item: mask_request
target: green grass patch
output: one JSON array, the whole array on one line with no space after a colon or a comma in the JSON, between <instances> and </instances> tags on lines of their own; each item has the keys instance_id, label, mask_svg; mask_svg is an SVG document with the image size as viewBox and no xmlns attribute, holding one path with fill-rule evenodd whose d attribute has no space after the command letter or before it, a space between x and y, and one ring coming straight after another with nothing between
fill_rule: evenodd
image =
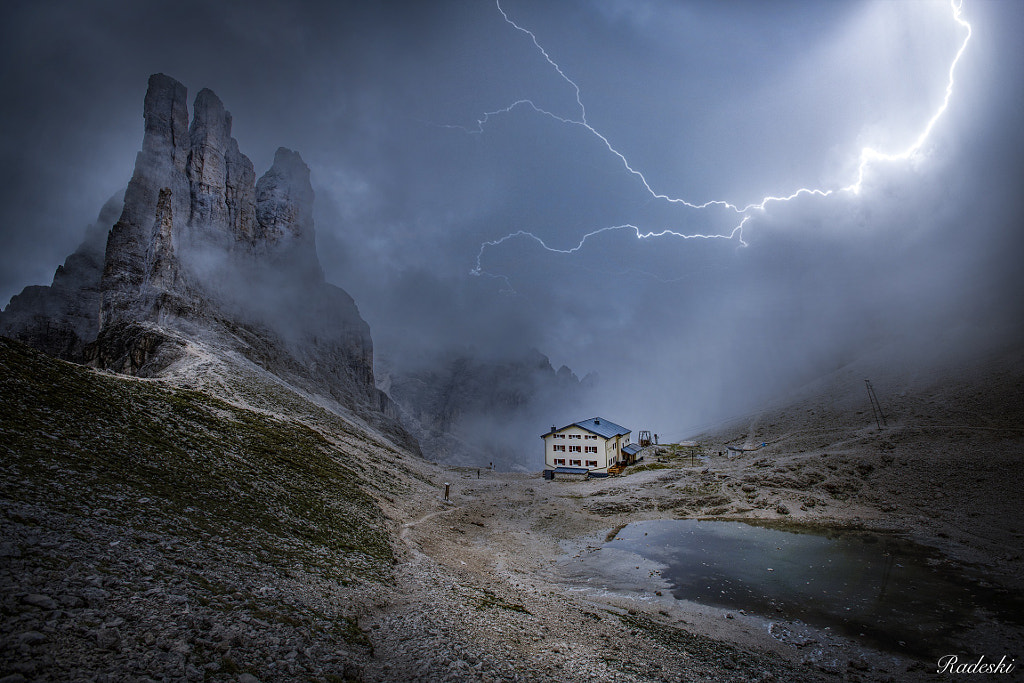
<instances>
[{"instance_id":1,"label":"green grass patch","mask_svg":"<svg viewBox=\"0 0 1024 683\"><path fill-rule=\"evenodd\" d=\"M0 493L9 500L44 501L49 507L74 514L101 514L102 520L197 539L219 536L222 544L255 553L263 561L338 575L378 579L388 575L394 558L384 515L366 489L369 485L351 464L368 455L356 447L345 451L310 426L238 407L199 391L170 387L158 381L118 377L49 358L17 342L0 337L0 471Z\"/></svg>"},{"instance_id":2,"label":"green grass patch","mask_svg":"<svg viewBox=\"0 0 1024 683\"><path fill-rule=\"evenodd\" d=\"M527 614L531 614L527 608L517 603L512 603L497 595L493 592L487 589L481 589L482 595L473 599L477 610L492 609L502 609Z\"/></svg>"}]
</instances>

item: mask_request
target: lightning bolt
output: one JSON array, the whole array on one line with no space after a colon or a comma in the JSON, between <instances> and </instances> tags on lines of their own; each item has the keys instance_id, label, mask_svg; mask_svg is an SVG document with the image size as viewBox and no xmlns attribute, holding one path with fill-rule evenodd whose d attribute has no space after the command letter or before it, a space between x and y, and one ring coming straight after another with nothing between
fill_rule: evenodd
<instances>
[{"instance_id":1,"label":"lightning bolt","mask_svg":"<svg viewBox=\"0 0 1024 683\"><path fill-rule=\"evenodd\" d=\"M528 230L518 230L495 240L485 241L480 246L474 267L470 271L471 275L492 277L504 281L506 286L502 291L514 292L508 276L489 273L483 269L482 260L486 251L513 239L524 238L534 241L549 252L571 255L581 250L589 239L605 232L631 230L639 240L667 237L710 240L736 240L738 248L749 246L743 239L743 228L757 212L764 212L770 203L790 202L805 196L830 197L839 193L860 195L869 166L877 162L896 162L909 160L920 150L949 106L953 93L955 72L971 38L973 28L962 16L962 0L950 0L953 19L964 31L964 38L949 67L944 98L915 139L902 151L886 153L866 146L860 152L854 181L844 186L829 188L799 188L785 195L762 197L759 201L742 206L726 200L717 199L698 203L665 194L654 189L644 174L632 166L626 156L612 145L609 139L588 122L580 87L561 68L540 43L533 32L515 22L496 0L496 6L506 23L529 37L536 49L551 67L574 91L577 110L575 118L561 116L539 106L530 99L520 99L501 109L483 113L476 123L476 127L454 126L475 134L482 134L491 119L524 107L564 125L579 127L598 140L622 165L626 173L637 179L652 199L678 205L697 211L716 208L737 214L738 222L729 232L714 234L685 233L669 229L644 232L637 225L627 224L603 227L584 234L575 246L565 249L551 247L541 238Z\"/></svg>"}]
</instances>

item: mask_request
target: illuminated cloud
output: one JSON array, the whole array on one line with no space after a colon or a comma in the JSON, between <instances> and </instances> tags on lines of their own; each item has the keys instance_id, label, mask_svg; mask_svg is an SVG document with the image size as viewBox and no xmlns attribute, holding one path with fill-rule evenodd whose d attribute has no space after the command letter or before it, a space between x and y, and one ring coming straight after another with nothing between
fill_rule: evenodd
<instances>
[{"instance_id":1,"label":"illuminated cloud","mask_svg":"<svg viewBox=\"0 0 1024 683\"><path fill-rule=\"evenodd\" d=\"M520 99L501 109L484 113L474 128L466 131L482 134L493 119L522 107L564 125L582 128L595 138L622 166L625 173L639 181L652 200L674 204L692 210L723 210L737 214L733 228L720 233L685 232L681 229L644 229L633 224L603 226L585 233L574 246L563 248L549 246L543 238L527 229L521 229L482 243L471 272L475 275L487 275L504 281L508 292L512 290L509 276L490 273L482 264L486 252L512 239L522 238L530 240L549 252L572 255L583 249L589 238L610 231L631 231L639 239L659 238L736 240L740 246L748 246L743 239L743 229L750 219L772 204L795 201L805 197L827 198L839 193L861 194L867 175L874 165L910 161L923 147L950 104L955 88L957 67L968 46L972 33L971 25L963 16L962 0L950 0L948 20L960 27L961 39L945 69L946 81L941 101L931 107L927 117L910 133L908 142L896 143L895 148L864 146L857 157L852 182L839 186L798 187L783 194L766 195L746 205L725 199L691 200L666 194L653 188L643 172L634 167L624 153L587 120L586 108L580 86L566 73L539 41L535 33L516 22L502 6L500 0L496 0L496 8L506 23L529 38L536 50L572 91L576 102L576 113L572 116L563 116L543 108L530 99ZM887 47L888 43L898 37L891 34L889 23L873 15L874 30L868 39L858 35L854 56L861 52L872 54ZM623 6L616 6L611 13L614 18L628 13L633 20L645 24L651 13L648 6L637 12L628 12ZM937 62L926 66L937 68L947 62ZM906 22L913 21L917 16L901 17Z\"/></svg>"},{"instance_id":2,"label":"illuminated cloud","mask_svg":"<svg viewBox=\"0 0 1024 683\"><path fill-rule=\"evenodd\" d=\"M0 105L4 128L0 215L0 303L29 284L46 284L109 197L126 187L142 135L140 109L149 73L166 72L190 87L214 89L234 116L233 133L261 171L279 145L299 150L313 171L318 248L328 279L350 291L372 330L378 355L402 361L454 346L474 347L495 356L533 346L581 376L595 370L608 391L582 414L616 414L622 424L662 424L665 433L740 410L887 343L913 361L927 347L964 353L1021 338L1010 322L1024 320L1020 253L1024 253L1024 129L1019 125L1024 77L1024 3L963 0L962 17L974 31L956 64L967 35L948 2L844 2L500 0L512 27L494 2L319 1L226 3L55 0L47 3L5 3L0 11L0 65L9 96ZM801 187L828 191L764 205L765 196L789 197ZM926 126L943 104L952 67L955 92L929 132ZM872 161L863 148L909 157L903 161Z\"/></svg>"}]
</instances>

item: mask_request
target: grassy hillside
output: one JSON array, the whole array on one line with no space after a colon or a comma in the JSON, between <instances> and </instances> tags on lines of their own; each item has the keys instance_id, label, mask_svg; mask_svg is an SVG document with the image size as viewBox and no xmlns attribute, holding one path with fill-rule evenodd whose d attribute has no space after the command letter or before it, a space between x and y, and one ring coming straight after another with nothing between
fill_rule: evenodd
<instances>
[{"instance_id":1,"label":"grassy hillside","mask_svg":"<svg viewBox=\"0 0 1024 683\"><path fill-rule=\"evenodd\" d=\"M344 462L351 457L308 426L243 409L200 392L168 387L158 382L111 376L52 359L15 342L0 337L0 452L2 456L1 496L9 501L45 501L53 511L85 516L98 514L111 523L199 538L217 537L223 545L251 552L262 562L300 566L341 577L385 577L393 559L385 518L376 502L361 488L358 474Z\"/></svg>"}]
</instances>

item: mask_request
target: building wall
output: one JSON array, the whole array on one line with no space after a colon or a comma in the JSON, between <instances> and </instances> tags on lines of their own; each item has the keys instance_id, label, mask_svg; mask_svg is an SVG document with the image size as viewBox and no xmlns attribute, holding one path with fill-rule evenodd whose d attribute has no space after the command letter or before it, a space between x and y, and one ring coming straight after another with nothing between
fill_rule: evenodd
<instances>
[{"instance_id":1,"label":"building wall","mask_svg":"<svg viewBox=\"0 0 1024 683\"><path fill-rule=\"evenodd\" d=\"M610 465L616 463L616 454L617 452L614 439L610 439L605 441L606 460Z\"/></svg>"},{"instance_id":2,"label":"building wall","mask_svg":"<svg viewBox=\"0 0 1024 683\"><path fill-rule=\"evenodd\" d=\"M627 461L628 456L622 453L622 449L631 442L631 432L616 438L616 451L619 459L623 461Z\"/></svg>"},{"instance_id":3,"label":"building wall","mask_svg":"<svg viewBox=\"0 0 1024 683\"><path fill-rule=\"evenodd\" d=\"M545 449L545 464L549 467L567 466L584 467L598 471L606 471L608 466L615 462L615 450L609 451L609 443L614 447L614 440L608 440L576 426L571 426L544 437ZM556 449L564 446L564 450ZM577 446L579 451L573 450Z\"/></svg>"},{"instance_id":4,"label":"building wall","mask_svg":"<svg viewBox=\"0 0 1024 683\"><path fill-rule=\"evenodd\" d=\"M630 443L631 432L624 435L616 436L606 441L607 457L607 462L611 465L626 458L622 453L622 448Z\"/></svg>"}]
</instances>

